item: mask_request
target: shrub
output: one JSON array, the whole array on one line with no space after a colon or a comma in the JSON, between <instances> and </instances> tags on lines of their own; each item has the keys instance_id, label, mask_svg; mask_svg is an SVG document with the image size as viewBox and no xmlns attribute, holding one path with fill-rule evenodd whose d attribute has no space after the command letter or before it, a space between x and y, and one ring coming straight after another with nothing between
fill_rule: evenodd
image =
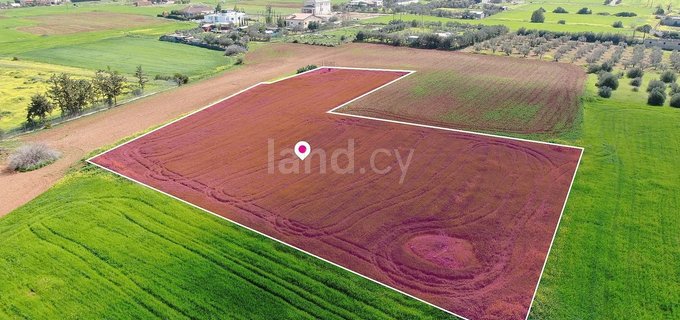
<instances>
[{"instance_id":1,"label":"shrub","mask_svg":"<svg viewBox=\"0 0 680 320\"><path fill-rule=\"evenodd\" d=\"M613 63L609 61L606 61L602 63L600 68L602 71L611 72L613 69Z\"/></svg>"},{"instance_id":2,"label":"shrub","mask_svg":"<svg viewBox=\"0 0 680 320\"><path fill-rule=\"evenodd\" d=\"M19 58L17 56L13 56L12 59L12 61L19 61Z\"/></svg>"},{"instance_id":3,"label":"shrub","mask_svg":"<svg viewBox=\"0 0 680 320\"><path fill-rule=\"evenodd\" d=\"M49 164L55 161L60 157L60 153L41 143L30 144L24 145L15 150L9 157L8 169L14 171L18 171L22 172L34 170Z\"/></svg>"},{"instance_id":4,"label":"shrub","mask_svg":"<svg viewBox=\"0 0 680 320\"><path fill-rule=\"evenodd\" d=\"M297 69L297 74L312 70L319 68L317 66L312 64L313 65L308 65Z\"/></svg>"},{"instance_id":5,"label":"shrub","mask_svg":"<svg viewBox=\"0 0 680 320\"><path fill-rule=\"evenodd\" d=\"M659 80L652 80L648 85L646 92L651 92L652 90L657 89L663 92L666 88L666 84L663 82Z\"/></svg>"},{"instance_id":6,"label":"shrub","mask_svg":"<svg viewBox=\"0 0 680 320\"><path fill-rule=\"evenodd\" d=\"M565 23L566 25L566 21L564 20L560 20L556 23L564 25Z\"/></svg>"},{"instance_id":7,"label":"shrub","mask_svg":"<svg viewBox=\"0 0 680 320\"><path fill-rule=\"evenodd\" d=\"M553 10L553 13L557 13L561 14L568 13L568 11L562 7L558 7Z\"/></svg>"},{"instance_id":8,"label":"shrub","mask_svg":"<svg viewBox=\"0 0 680 320\"><path fill-rule=\"evenodd\" d=\"M531 22L534 23L543 23L545 19L545 17L543 12L544 11L540 9L535 11L534 11L531 16Z\"/></svg>"},{"instance_id":9,"label":"shrub","mask_svg":"<svg viewBox=\"0 0 680 320\"><path fill-rule=\"evenodd\" d=\"M632 90L634 92L638 92L639 91L639 87L633 87Z\"/></svg>"},{"instance_id":10,"label":"shrub","mask_svg":"<svg viewBox=\"0 0 680 320\"><path fill-rule=\"evenodd\" d=\"M678 93L680 93L680 85L679 85L676 83L672 83L669 85L670 89L670 95L672 96Z\"/></svg>"},{"instance_id":11,"label":"shrub","mask_svg":"<svg viewBox=\"0 0 680 320\"><path fill-rule=\"evenodd\" d=\"M601 71L601 65L594 63L592 63L588 65L587 69L587 73L591 74L593 73L597 73Z\"/></svg>"},{"instance_id":12,"label":"shrub","mask_svg":"<svg viewBox=\"0 0 680 320\"><path fill-rule=\"evenodd\" d=\"M585 7L580 9L577 11L577 14L591 14L592 12L589 8Z\"/></svg>"},{"instance_id":13,"label":"shrub","mask_svg":"<svg viewBox=\"0 0 680 320\"><path fill-rule=\"evenodd\" d=\"M644 74L644 72L642 68L638 67L634 67L630 69L629 69L626 74L627 77L632 79L635 78L641 78Z\"/></svg>"},{"instance_id":14,"label":"shrub","mask_svg":"<svg viewBox=\"0 0 680 320\"><path fill-rule=\"evenodd\" d=\"M666 83L673 83L677 80L677 76L674 71L669 70L665 70L660 76L661 81L662 81Z\"/></svg>"},{"instance_id":15,"label":"shrub","mask_svg":"<svg viewBox=\"0 0 680 320\"><path fill-rule=\"evenodd\" d=\"M634 78L630 81L630 85L635 87L639 87L641 85L642 81L640 77L636 77L638 78Z\"/></svg>"},{"instance_id":16,"label":"shrub","mask_svg":"<svg viewBox=\"0 0 680 320\"><path fill-rule=\"evenodd\" d=\"M611 25L615 28L623 28L623 22L621 21L616 21Z\"/></svg>"},{"instance_id":17,"label":"shrub","mask_svg":"<svg viewBox=\"0 0 680 320\"><path fill-rule=\"evenodd\" d=\"M648 104L654 106L661 106L665 103L666 96L665 92L658 89L659 88L654 88L654 89L650 91L648 98Z\"/></svg>"},{"instance_id":18,"label":"shrub","mask_svg":"<svg viewBox=\"0 0 680 320\"><path fill-rule=\"evenodd\" d=\"M186 75L178 73L175 73L173 77L173 81L179 86L186 84L189 82L189 77Z\"/></svg>"},{"instance_id":19,"label":"shrub","mask_svg":"<svg viewBox=\"0 0 680 320\"><path fill-rule=\"evenodd\" d=\"M243 57L238 57L234 63L234 65L240 65L244 64L244 60Z\"/></svg>"},{"instance_id":20,"label":"shrub","mask_svg":"<svg viewBox=\"0 0 680 320\"><path fill-rule=\"evenodd\" d=\"M680 93L673 94L670 100L670 105L671 107L680 108Z\"/></svg>"},{"instance_id":21,"label":"shrub","mask_svg":"<svg viewBox=\"0 0 680 320\"><path fill-rule=\"evenodd\" d=\"M230 45L226 47L224 54L227 56L231 56L239 54L244 53L248 50L247 49L241 46L237 45Z\"/></svg>"},{"instance_id":22,"label":"shrub","mask_svg":"<svg viewBox=\"0 0 680 320\"><path fill-rule=\"evenodd\" d=\"M603 72L601 73L600 73L597 85L599 87L605 86L610 88L615 91L618 87L618 77L608 72Z\"/></svg>"},{"instance_id":23,"label":"shrub","mask_svg":"<svg viewBox=\"0 0 680 320\"><path fill-rule=\"evenodd\" d=\"M598 93L600 97L606 98L610 98L612 93L612 88L605 86L600 86L598 90Z\"/></svg>"},{"instance_id":24,"label":"shrub","mask_svg":"<svg viewBox=\"0 0 680 320\"><path fill-rule=\"evenodd\" d=\"M131 92L133 96L138 97L142 95L143 94L143 90L140 88L136 88L131 91Z\"/></svg>"},{"instance_id":25,"label":"shrub","mask_svg":"<svg viewBox=\"0 0 680 320\"><path fill-rule=\"evenodd\" d=\"M637 16L637 14L633 12L620 12L613 15L620 17L633 17Z\"/></svg>"}]
</instances>

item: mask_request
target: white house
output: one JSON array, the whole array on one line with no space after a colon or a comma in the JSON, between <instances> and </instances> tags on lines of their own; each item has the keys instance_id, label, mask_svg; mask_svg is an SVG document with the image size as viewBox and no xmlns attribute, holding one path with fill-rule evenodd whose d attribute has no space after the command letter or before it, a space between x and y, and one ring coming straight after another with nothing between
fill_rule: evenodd
<instances>
[{"instance_id":1,"label":"white house","mask_svg":"<svg viewBox=\"0 0 680 320\"><path fill-rule=\"evenodd\" d=\"M240 25L244 22L246 17L245 13L236 11L229 10L227 11L223 11L218 13L208 14L204 16L203 22L211 24L227 24Z\"/></svg>"},{"instance_id":2,"label":"white house","mask_svg":"<svg viewBox=\"0 0 680 320\"><path fill-rule=\"evenodd\" d=\"M295 28L308 29L309 23L314 22L319 23L324 20L309 13L297 13L287 17L285 20L286 24L286 28L287 27L292 29Z\"/></svg>"},{"instance_id":3,"label":"white house","mask_svg":"<svg viewBox=\"0 0 680 320\"><path fill-rule=\"evenodd\" d=\"M330 0L305 0L302 9L302 13L307 13L319 16L332 15L332 9Z\"/></svg>"}]
</instances>

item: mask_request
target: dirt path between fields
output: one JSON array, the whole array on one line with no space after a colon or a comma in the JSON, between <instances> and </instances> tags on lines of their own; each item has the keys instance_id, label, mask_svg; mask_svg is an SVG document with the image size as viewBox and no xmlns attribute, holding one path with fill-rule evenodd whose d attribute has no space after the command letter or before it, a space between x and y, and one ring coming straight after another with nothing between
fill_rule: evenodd
<instances>
[{"instance_id":1,"label":"dirt path between fields","mask_svg":"<svg viewBox=\"0 0 680 320\"><path fill-rule=\"evenodd\" d=\"M8 173L4 169L0 171L0 217L33 199L51 187L61 178L71 166L77 163L95 149L115 143L124 138L175 119L184 114L188 113L255 84L293 73L297 68L309 64L320 64L336 53L330 48L295 45L271 45L259 49L245 57L246 65L225 73L221 75L140 100L45 130L20 137L20 142L44 142L62 152L63 156L57 162L35 171L24 173Z\"/></svg>"}]
</instances>

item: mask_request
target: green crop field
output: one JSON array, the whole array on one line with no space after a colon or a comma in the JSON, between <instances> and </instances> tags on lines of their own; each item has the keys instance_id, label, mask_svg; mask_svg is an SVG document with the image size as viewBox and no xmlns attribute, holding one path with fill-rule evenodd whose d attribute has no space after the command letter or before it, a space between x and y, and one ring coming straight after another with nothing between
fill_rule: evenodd
<instances>
[{"instance_id":1,"label":"green crop field","mask_svg":"<svg viewBox=\"0 0 680 320\"><path fill-rule=\"evenodd\" d=\"M497 25L505 25L512 31L522 28L570 32L583 32L587 31L598 32L622 33L628 35L632 35L633 31L632 25L640 26L645 24L656 25L657 23L652 14L655 8L622 5L614 6L606 6L599 2L597 4L572 2L568 3L550 3L534 3L510 6L510 9L480 20L469 20L408 14L399 14L387 15L361 21L365 24L380 23L387 23L391 20L398 19L409 21L413 20L431 22L444 22L453 21L474 24ZM533 11L542 7L546 10L544 23L531 23L530 19ZM623 11L636 13L637 17L617 17L613 15ZM592 14L586 15L575 14L582 7L587 7L592 10ZM565 14L551 13L558 5L564 8L569 12ZM611 25L616 21L622 21L625 27L617 29ZM596 14L602 12L611 14L606 16ZM565 20L565 24L559 24L558 20Z\"/></svg>"},{"instance_id":2,"label":"green crop field","mask_svg":"<svg viewBox=\"0 0 680 320\"><path fill-rule=\"evenodd\" d=\"M326 263L124 179L89 166L70 174L59 184L27 205L0 220L0 293L0 318L219 318L226 316L247 319L343 319L358 317L366 319L415 318L445 318L443 312Z\"/></svg>"},{"instance_id":3,"label":"green crop field","mask_svg":"<svg viewBox=\"0 0 680 320\"><path fill-rule=\"evenodd\" d=\"M161 35L197 26L192 22L182 22L154 17L159 13L183 7L183 5L145 7L117 4L79 4L78 7L62 6L25 8L0 11L0 79L0 92L4 93L0 100L0 129L7 131L19 127L25 119L25 109L31 94L45 91L45 80L53 73L64 72L87 77L93 75L96 70L110 67L130 77L139 64L152 79L156 75L186 74L195 80L226 70L233 66L234 58L225 57L222 52L185 45L159 41ZM148 92L167 87L167 83L150 83ZM92 20L104 20L100 24ZM17 58L20 62L10 61Z\"/></svg>"},{"instance_id":4,"label":"green crop field","mask_svg":"<svg viewBox=\"0 0 680 320\"><path fill-rule=\"evenodd\" d=\"M584 119L581 137L572 143L586 148L534 306L532 319L675 319L680 315L680 284L677 280L680 269L680 214L680 171L676 169L680 154L680 109L646 106L646 94L633 92L625 80L609 100L596 97L595 78L591 74L584 105ZM645 75L647 82L652 78Z\"/></svg>"},{"instance_id":5,"label":"green crop field","mask_svg":"<svg viewBox=\"0 0 680 320\"><path fill-rule=\"evenodd\" d=\"M442 318L443 313L389 290L143 187L90 166L75 170L48 192L0 220L0 287L4 293L0 298L0 316L9 317L43 318L48 316L121 317L208 317L226 314L242 315L246 318L323 318L346 317L377 318ZM680 109L645 106L645 93L634 93L624 80L611 99L595 97L595 76L590 76L584 99L584 114L580 136L563 142L585 147L585 152L531 315L531 319L598 318L674 319L680 306L680 284L676 282L680 258L680 218L677 214L680 203L680 171L676 170L680 152ZM645 75L647 82L655 76ZM102 194L92 190L108 190Z\"/></svg>"}]
</instances>

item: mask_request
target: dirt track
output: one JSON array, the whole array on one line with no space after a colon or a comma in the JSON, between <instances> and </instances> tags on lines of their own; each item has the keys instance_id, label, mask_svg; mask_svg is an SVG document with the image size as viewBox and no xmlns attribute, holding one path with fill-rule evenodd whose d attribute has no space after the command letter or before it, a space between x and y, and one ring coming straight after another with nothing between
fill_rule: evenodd
<instances>
[{"instance_id":1,"label":"dirt track","mask_svg":"<svg viewBox=\"0 0 680 320\"><path fill-rule=\"evenodd\" d=\"M261 85L99 156L93 162L367 276L470 319L524 319L526 315L580 155L580 149L355 118L325 112L406 73L399 72L335 69L318 69L312 72L271 84ZM292 156L291 147L301 139L308 141L315 152L302 162ZM399 159L405 160L409 170L396 170ZM340 170L334 170L334 153L347 152L335 162Z\"/></svg>"}]
</instances>

